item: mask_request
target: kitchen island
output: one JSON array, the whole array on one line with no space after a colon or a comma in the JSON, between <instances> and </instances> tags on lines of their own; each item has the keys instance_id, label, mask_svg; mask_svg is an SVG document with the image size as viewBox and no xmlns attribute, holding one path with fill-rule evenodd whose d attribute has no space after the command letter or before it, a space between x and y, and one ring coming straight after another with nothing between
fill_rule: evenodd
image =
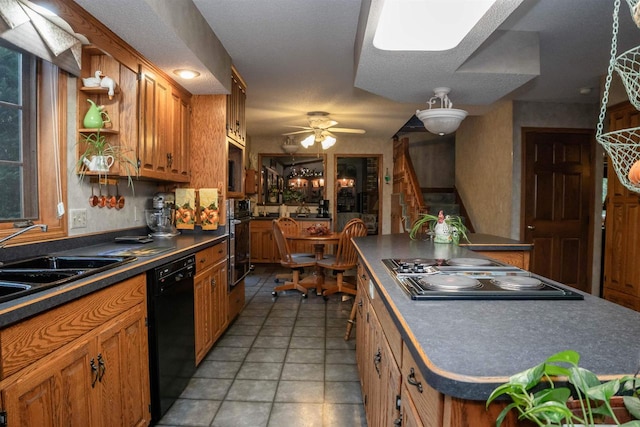
<instances>
[{"instance_id":1,"label":"kitchen island","mask_svg":"<svg viewBox=\"0 0 640 427\"><path fill-rule=\"evenodd\" d=\"M406 234L360 237L355 240L360 260L358 276L357 356L365 397L385 408L384 393L375 390L376 375L368 371L384 372L376 376L388 381L378 384L382 389L396 387L402 403L402 418L416 416L423 424L436 426L491 425L501 409L499 403L490 413L484 412L484 402L494 388L514 374L541 362L554 353L567 349L577 350L582 356L580 365L594 372L603 379L636 373L640 356L640 313L586 294L583 300L460 300L414 301L398 286L380 260L390 258L432 258L483 257L463 247L409 239ZM369 425L384 425L373 418ZM387 405L389 415L394 413L393 405ZM411 425L411 419L406 419L401 425ZM384 363L385 347L389 356ZM515 419L507 420L515 426ZM369 404L367 411L376 406Z\"/></svg>"}]
</instances>

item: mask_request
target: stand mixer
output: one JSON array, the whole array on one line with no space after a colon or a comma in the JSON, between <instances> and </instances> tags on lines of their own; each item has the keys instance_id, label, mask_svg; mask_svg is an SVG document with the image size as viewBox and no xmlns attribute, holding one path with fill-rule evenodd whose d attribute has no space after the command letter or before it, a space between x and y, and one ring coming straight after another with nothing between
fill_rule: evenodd
<instances>
[{"instance_id":1,"label":"stand mixer","mask_svg":"<svg viewBox=\"0 0 640 427\"><path fill-rule=\"evenodd\" d=\"M152 203L153 209L145 209L145 216L147 225L153 232L150 234L155 237L172 237L178 235L179 233L174 225L175 213L174 202L175 204L175 197L173 193L157 193L153 196Z\"/></svg>"}]
</instances>

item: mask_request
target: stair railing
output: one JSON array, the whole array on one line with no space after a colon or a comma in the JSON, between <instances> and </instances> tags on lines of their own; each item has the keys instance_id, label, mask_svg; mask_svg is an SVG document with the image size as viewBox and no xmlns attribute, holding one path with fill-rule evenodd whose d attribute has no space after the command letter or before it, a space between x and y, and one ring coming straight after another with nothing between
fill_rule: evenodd
<instances>
[{"instance_id":1,"label":"stair railing","mask_svg":"<svg viewBox=\"0 0 640 427\"><path fill-rule=\"evenodd\" d=\"M426 208L421 190L409 153L409 141L407 137L400 140L394 137L394 156L393 179L393 192L402 194L401 200L403 200L404 207L403 211L402 226L404 232L408 232L411 228L411 224L417 220L420 213L426 212Z\"/></svg>"}]
</instances>

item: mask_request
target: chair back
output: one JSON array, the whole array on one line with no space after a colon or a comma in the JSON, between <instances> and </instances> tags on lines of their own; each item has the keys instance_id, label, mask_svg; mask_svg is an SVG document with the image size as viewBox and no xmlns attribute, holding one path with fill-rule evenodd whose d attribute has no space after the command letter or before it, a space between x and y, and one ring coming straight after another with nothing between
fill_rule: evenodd
<instances>
[{"instance_id":1,"label":"chair back","mask_svg":"<svg viewBox=\"0 0 640 427\"><path fill-rule=\"evenodd\" d=\"M367 236L367 229L365 224L360 218L356 218L349 221L345 226L341 233L336 254L336 260L334 266L339 267L351 268L357 264L357 253L354 245L351 239L355 237Z\"/></svg>"},{"instance_id":2,"label":"chair back","mask_svg":"<svg viewBox=\"0 0 640 427\"><path fill-rule=\"evenodd\" d=\"M282 264L289 264L293 262L293 259L291 255L291 251L287 240L285 236L284 228L277 219L272 221L273 227L273 233L280 256Z\"/></svg>"},{"instance_id":3,"label":"chair back","mask_svg":"<svg viewBox=\"0 0 640 427\"><path fill-rule=\"evenodd\" d=\"M281 217L276 220L280 226L285 236L290 235L295 235L300 233L300 225L297 221L292 218L288 217Z\"/></svg>"}]
</instances>

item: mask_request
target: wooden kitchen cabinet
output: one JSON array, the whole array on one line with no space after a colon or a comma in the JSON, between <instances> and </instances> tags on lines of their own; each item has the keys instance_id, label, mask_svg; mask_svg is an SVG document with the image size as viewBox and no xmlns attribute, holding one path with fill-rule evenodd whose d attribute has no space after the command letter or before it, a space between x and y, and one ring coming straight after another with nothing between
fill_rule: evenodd
<instances>
[{"instance_id":1,"label":"wooden kitchen cabinet","mask_svg":"<svg viewBox=\"0 0 640 427\"><path fill-rule=\"evenodd\" d=\"M605 257L603 294L606 299L640 312L640 265L637 261L640 256L640 247L636 240L640 230L640 194L629 191L622 185L611 167L609 166L606 205L605 240L604 259ZM611 131L640 126L640 113L628 103L611 108L609 126Z\"/></svg>"},{"instance_id":2,"label":"wooden kitchen cabinet","mask_svg":"<svg viewBox=\"0 0 640 427\"><path fill-rule=\"evenodd\" d=\"M409 346L402 337L387 307L361 261L358 265L358 282L356 300L356 361L360 378L367 423L369 427L397 425L396 420L404 427L422 426L447 427L473 426L482 427L495 425L495 420L507 403L494 402L487 411L484 401L471 401L444 395L429 385L423 376L421 366L415 360ZM503 421L503 427L514 427L519 425L513 411Z\"/></svg>"},{"instance_id":3,"label":"wooden kitchen cabinet","mask_svg":"<svg viewBox=\"0 0 640 427\"><path fill-rule=\"evenodd\" d=\"M196 365L202 361L217 339L222 335L228 324L228 310L229 300L227 292L227 252L226 241L196 253L196 274L194 278L195 333Z\"/></svg>"},{"instance_id":4,"label":"wooden kitchen cabinet","mask_svg":"<svg viewBox=\"0 0 640 427\"><path fill-rule=\"evenodd\" d=\"M108 426L113 425L144 426L150 423L148 347L147 329L145 325L146 313L146 276L140 275L3 329L0 334L3 357L2 362L3 379L0 384L4 412L8 415L6 425L32 425L45 426L74 425Z\"/></svg>"},{"instance_id":5,"label":"wooden kitchen cabinet","mask_svg":"<svg viewBox=\"0 0 640 427\"><path fill-rule=\"evenodd\" d=\"M258 180L257 171L254 169L247 169L245 175L245 194L249 195L258 194Z\"/></svg>"},{"instance_id":6,"label":"wooden kitchen cabinet","mask_svg":"<svg viewBox=\"0 0 640 427\"><path fill-rule=\"evenodd\" d=\"M107 88L97 87L84 87L82 79L78 79L78 94L77 98L78 106L78 136L77 153L78 159L87 147L82 141L89 135L98 131L97 129L86 129L83 124L84 118L91 105L88 100L93 101L96 105L103 106L109 119L103 128L99 129L100 135L105 137L109 144L120 147L123 156L128 158L135 164L137 157L137 114L136 110L137 102L137 72L121 64L112 57L96 47L91 45L83 46L82 67L82 78L94 77L95 71L101 71L103 76L108 76L116 82L115 94L109 97ZM120 176L135 175L135 168L116 161L109 171L110 176ZM97 173L85 171L86 175L97 175Z\"/></svg>"},{"instance_id":7,"label":"wooden kitchen cabinet","mask_svg":"<svg viewBox=\"0 0 640 427\"><path fill-rule=\"evenodd\" d=\"M279 253L273 236L272 225L273 227L272 220L252 220L250 223L250 237L251 259L251 263L272 263L279 262Z\"/></svg>"},{"instance_id":8,"label":"wooden kitchen cabinet","mask_svg":"<svg viewBox=\"0 0 640 427\"><path fill-rule=\"evenodd\" d=\"M400 417L398 402L400 395L400 386L401 382L400 369L392 351L380 321L373 306L372 300L378 297L373 287L369 285L369 279L363 268L358 266L358 294L356 298L357 307L356 330L357 341L356 350L356 357L361 379L363 398L368 426L389 426L394 424Z\"/></svg>"},{"instance_id":9,"label":"wooden kitchen cabinet","mask_svg":"<svg viewBox=\"0 0 640 427\"><path fill-rule=\"evenodd\" d=\"M227 96L227 101L226 128L227 136L243 146L246 144L246 124L245 115L246 93L246 84L240 76L236 69L232 65L231 82L231 94Z\"/></svg>"},{"instance_id":10,"label":"wooden kitchen cabinet","mask_svg":"<svg viewBox=\"0 0 640 427\"><path fill-rule=\"evenodd\" d=\"M139 100L139 136L138 157L140 172L140 176L164 181L183 182L188 182L190 178L189 173L189 95L180 91L167 80L144 65L140 65Z\"/></svg>"}]
</instances>

